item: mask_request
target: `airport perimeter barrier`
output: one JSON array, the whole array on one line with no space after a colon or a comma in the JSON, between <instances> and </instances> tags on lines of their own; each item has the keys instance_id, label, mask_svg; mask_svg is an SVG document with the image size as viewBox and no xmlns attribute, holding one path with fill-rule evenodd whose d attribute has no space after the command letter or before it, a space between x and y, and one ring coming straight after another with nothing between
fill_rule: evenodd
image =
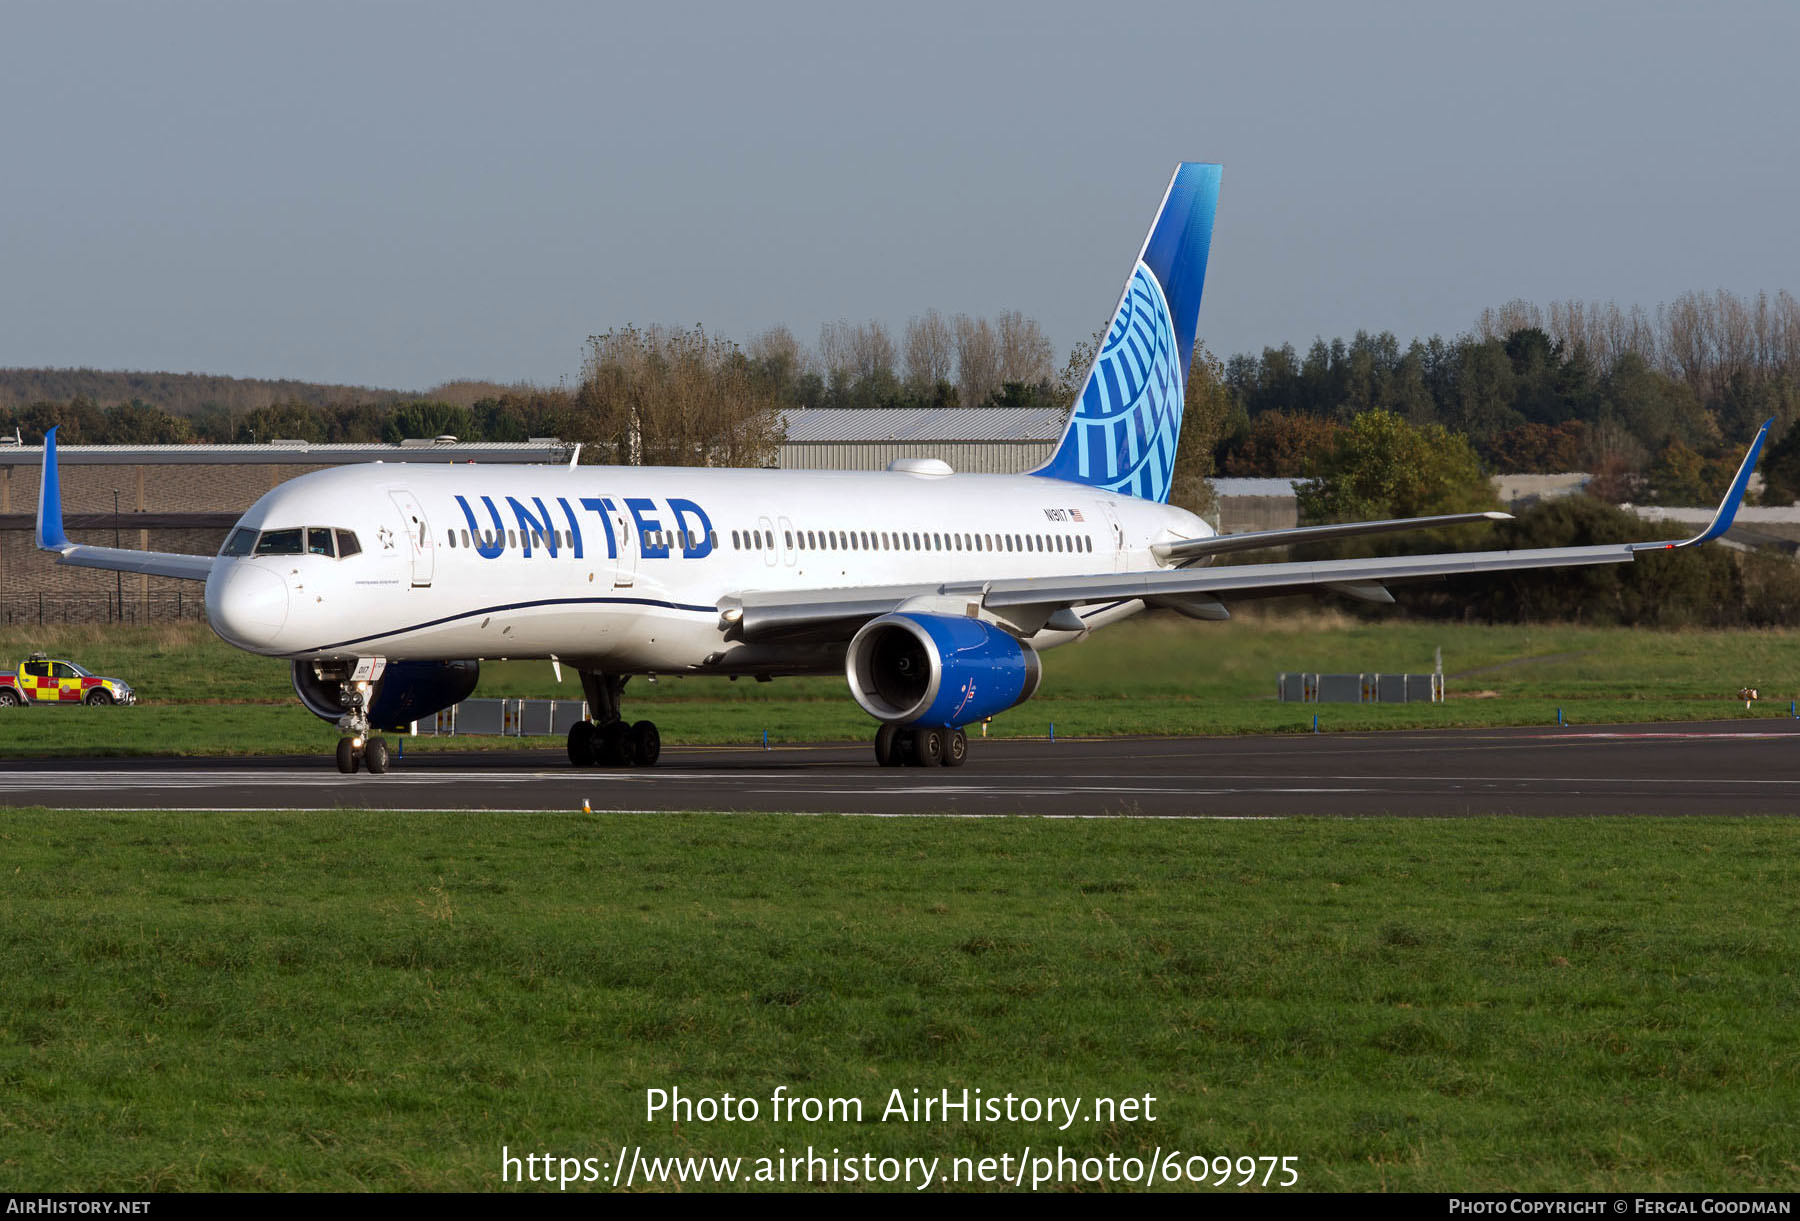
<instances>
[{"instance_id":1,"label":"airport perimeter barrier","mask_svg":"<svg viewBox=\"0 0 1800 1221\"><path fill-rule=\"evenodd\" d=\"M1402 674L1392 673L1328 674L1312 672L1283 672L1278 677L1278 698L1283 702L1363 703L1443 702L1444 697L1444 679L1442 674Z\"/></svg>"},{"instance_id":2,"label":"airport perimeter barrier","mask_svg":"<svg viewBox=\"0 0 1800 1221\"><path fill-rule=\"evenodd\" d=\"M423 736L558 736L567 734L571 726L587 717L587 704L579 700L508 699L471 699L443 710L431 717L412 723L412 733Z\"/></svg>"},{"instance_id":3,"label":"airport perimeter barrier","mask_svg":"<svg viewBox=\"0 0 1800 1221\"><path fill-rule=\"evenodd\" d=\"M143 595L127 591L121 597L113 591L97 593L45 593L0 595L0 626L39 626L99 623L149 624L181 620L204 621L204 593L178 591L174 593Z\"/></svg>"}]
</instances>

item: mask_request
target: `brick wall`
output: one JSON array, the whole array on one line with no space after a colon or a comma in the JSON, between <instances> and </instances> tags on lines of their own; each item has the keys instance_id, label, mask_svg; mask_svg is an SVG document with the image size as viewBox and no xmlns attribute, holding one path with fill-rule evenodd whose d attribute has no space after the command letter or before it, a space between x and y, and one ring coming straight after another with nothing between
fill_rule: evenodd
<instances>
[{"instance_id":1,"label":"brick wall","mask_svg":"<svg viewBox=\"0 0 1800 1221\"><path fill-rule=\"evenodd\" d=\"M119 545L135 549L211 555L219 550L228 531L221 529L131 529L129 520L132 513L242 513L275 485L312 471L328 469L328 464L64 465L60 471L64 515L113 513L115 488L125 525L118 537ZM52 556L36 549L31 528L0 528L0 623L35 623L41 612L47 622L95 622L123 616L127 621L198 615L204 589L199 583L59 565ZM36 514L41 471L35 466L4 466L0 468L0 514ZM69 530L72 541L110 547L116 542L113 530Z\"/></svg>"}]
</instances>

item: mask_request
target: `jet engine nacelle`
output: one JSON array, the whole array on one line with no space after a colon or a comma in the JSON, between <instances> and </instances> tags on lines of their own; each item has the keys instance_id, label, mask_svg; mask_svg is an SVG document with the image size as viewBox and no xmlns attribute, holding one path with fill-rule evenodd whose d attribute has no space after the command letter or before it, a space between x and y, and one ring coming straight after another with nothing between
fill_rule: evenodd
<instances>
[{"instance_id":1,"label":"jet engine nacelle","mask_svg":"<svg viewBox=\"0 0 1800 1221\"><path fill-rule=\"evenodd\" d=\"M380 679L370 684L366 695L368 722L378 728L400 727L426 718L469 697L478 682L479 662L473 659L450 661L396 661L387 663ZM336 723L349 709L344 697L354 685L349 683L350 663L295 661L292 665L293 687L303 704L318 717Z\"/></svg>"},{"instance_id":2,"label":"jet engine nacelle","mask_svg":"<svg viewBox=\"0 0 1800 1221\"><path fill-rule=\"evenodd\" d=\"M852 639L846 657L847 678L853 696L863 709L883 722L899 725L955 727L977 721L1023 702L1036 692L1041 676L1041 662L1035 649L990 622L963 616L901 612L885 615L866 624Z\"/></svg>"}]
</instances>

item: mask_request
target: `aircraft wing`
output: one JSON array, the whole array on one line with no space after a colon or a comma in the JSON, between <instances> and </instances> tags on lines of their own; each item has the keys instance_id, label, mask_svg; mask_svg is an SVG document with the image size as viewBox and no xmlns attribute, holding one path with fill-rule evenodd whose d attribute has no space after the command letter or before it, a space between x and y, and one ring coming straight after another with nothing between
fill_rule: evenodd
<instances>
[{"instance_id":1,"label":"aircraft wing","mask_svg":"<svg viewBox=\"0 0 1800 1221\"><path fill-rule=\"evenodd\" d=\"M1332 524L1288 529L1238 533L1154 544L1150 549L1157 558L1166 562L1185 563L1215 555L1238 551L1271 548L1347 537L1429 529L1459 524L1513 519L1510 513L1490 511L1414 518Z\"/></svg>"},{"instance_id":2,"label":"aircraft wing","mask_svg":"<svg viewBox=\"0 0 1800 1221\"><path fill-rule=\"evenodd\" d=\"M82 545L70 541L64 532L56 449L55 428L47 430L36 529L36 544L40 549L56 553L60 564L134 573L140 573L205 582L212 568L213 557Z\"/></svg>"},{"instance_id":3,"label":"aircraft wing","mask_svg":"<svg viewBox=\"0 0 1800 1221\"><path fill-rule=\"evenodd\" d=\"M1203 618L1227 618L1222 597L1269 597L1323 588L1375 603L1392 601L1387 583L1444 576L1632 562L1640 552L1695 546L1718 537L1731 527L1772 420L1761 427L1710 524L1692 538L1639 543L1186 568L926 585L826 589L806 592L746 593L720 601L722 624L731 638L754 640L794 633L847 637L869 619L907 607L965 613L978 606L1028 634L1046 626L1055 630L1081 630L1080 609L1135 600L1179 606ZM1384 532L1417 522L1426 525L1451 524L1443 518L1420 518L1403 522L1350 523ZM1343 528L1338 535L1311 534L1316 539L1360 532ZM1452 515L1454 521L1482 519L1479 515ZM1263 533L1294 536L1306 530Z\"/></svg>"}]
</instances>

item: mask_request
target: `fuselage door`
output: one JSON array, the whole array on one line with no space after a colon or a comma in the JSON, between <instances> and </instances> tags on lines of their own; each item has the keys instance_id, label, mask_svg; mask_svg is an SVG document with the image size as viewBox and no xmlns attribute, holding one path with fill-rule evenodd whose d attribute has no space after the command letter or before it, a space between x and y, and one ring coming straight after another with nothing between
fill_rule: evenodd
<instances>
[{"instance_id":1,"label":"fuselage door","mask_svg":"<svg viewBox=\"0 0 1800 1221\"><path fill-rule=\"evenodd\" d=\"M618 549L614 570L614 589L630 588L634 583L638 562L642 547L642 541L635 531L631 517L618 509L611 511L612 526Z\"/></svg>"},{"instance_id":2,"label":"fuselage door","mask_svg":"<svg viewBox=\"0 0 1800 1221\"><path fill-rule=\"evenodd\" d=\"M1113 570L1117 572L1127 571L1128 567L1124 533L1119 519L1111 502L1103 502L1103 513L1109 529L1110 539L1103 536L1102 542L1110 542L1113 555Z\"/></svg>"},{"instance_id":3,"label":"fuselage door","mask_svg":"<svg viewBox=\"0 0 1800 1221\"><path fill-rule=\"evenodd\" d=\"M791 567L797 563L797 549L795 545L793 536L794 532L790 519L782 516L779 520L779 536L783 561L784 565Z\"/></svg>"},{"instance_id":4,"label":"fuselage door","mask_svg":"<svg viewBox=\"0 0 1800 1221\"><path fill-rule=\"evenodd\" d=\"M394 489L388 494L400 511L411 559L411 584L415 587L429 587L432 583L435 564L434 542L426 516L416 497L406 489Z\"/></svg>"},{"instance_id":5,"label":"fuselage door","mask_svg":"<svg viewBox=\"0 0 1800 1221\"><path fill-rule=\"evenodd\" d=\"M757 528L762 536L762 552L766 565L772 567L777 566L778 558L775 529L771 519L765 516L757 519Z\"/></svg>"}]
</instances>

